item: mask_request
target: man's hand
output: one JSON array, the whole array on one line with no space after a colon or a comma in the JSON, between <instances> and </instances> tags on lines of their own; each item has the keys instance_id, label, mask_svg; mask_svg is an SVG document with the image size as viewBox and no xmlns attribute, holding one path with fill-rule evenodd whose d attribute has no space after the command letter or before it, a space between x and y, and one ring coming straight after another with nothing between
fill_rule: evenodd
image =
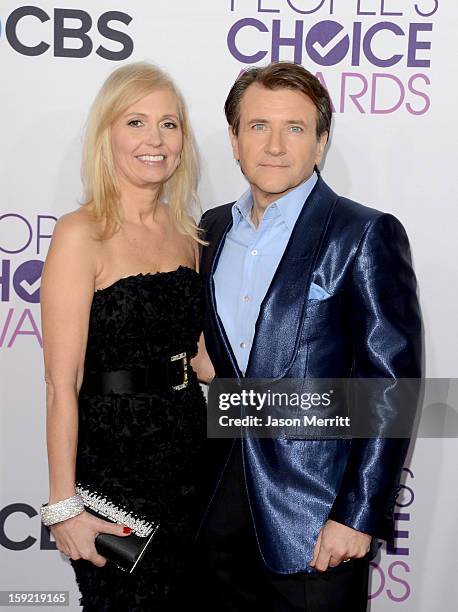
<instances>
[{"instance_id":1,"label":"man's hand","mask_svg":"<svg viewBox=\"0 0 458 612\"><path fill-rule=\"evenodd\" d=\"M338 565L343 561L354 558L362 558L370 551L371 536L332 520L328 520L321 530L318 537L314 550L313 556L310 566L320 571L325 571L330 567L334 567Z\"/></svg>"}]
</instances>

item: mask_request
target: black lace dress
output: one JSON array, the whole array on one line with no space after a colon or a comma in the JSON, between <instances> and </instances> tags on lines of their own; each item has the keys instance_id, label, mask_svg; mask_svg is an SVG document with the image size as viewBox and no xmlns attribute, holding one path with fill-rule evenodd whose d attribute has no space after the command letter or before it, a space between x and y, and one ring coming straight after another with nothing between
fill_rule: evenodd
<instances>
[{"instance_id":1,"label":"black lace dress","mask_svg":"<svg viewBox=\"0 0 458 612\"><path fill-rule=\"evenodd\" d=\"M79 427L76 477L117 502L128 507L134 506L138 513L159 520L160 527L143 558L133 574L124 573L107 563L102 569L85 560L71 560L82 597L80 603L85 611L136 612L150 612L180 609L179 597L193 560L188 557L199 516L198 483L202 468L201 463L206 434L206 406L204 396L194 373L189 366L189 385L180 391L169 389L153 394L92 394L81 392L79 398ZM202 325L203 303L201 279L196 272L187 267L181 266L172 272L133 275L119 280L112 285L95 293L91 309L85 367L85 372L142 369L159 357L187 351L190 356L195 355Z\"/></svg>"}]
</instances>

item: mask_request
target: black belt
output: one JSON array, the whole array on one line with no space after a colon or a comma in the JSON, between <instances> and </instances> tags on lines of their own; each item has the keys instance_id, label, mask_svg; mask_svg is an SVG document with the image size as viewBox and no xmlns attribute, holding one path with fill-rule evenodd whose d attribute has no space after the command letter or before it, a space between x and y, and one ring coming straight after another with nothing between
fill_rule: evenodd
<instances>
[{"instance_id":1,"label":"black belt","mask_svg":"<svg viewBox=\"0 0 458 612\"><path fill-rule=\"evenodd\" d=\"M188 386L188 358L185 351L172 356L167 359L154 362L144 369L91 372L85 373L80 393L108 394L113 393L149 393L157 391L171 389L178 392Z\"/></svg>"}]
</instances>

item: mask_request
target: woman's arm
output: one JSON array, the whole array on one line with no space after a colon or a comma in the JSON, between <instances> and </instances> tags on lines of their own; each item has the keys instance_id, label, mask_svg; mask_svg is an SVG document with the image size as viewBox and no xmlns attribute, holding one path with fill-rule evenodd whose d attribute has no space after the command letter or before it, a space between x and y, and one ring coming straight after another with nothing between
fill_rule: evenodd
<instances>
[{"instance_id":1,"label":"woman's arm","mask_svg":"<svg viewBox=\"0 0 458 612\"><path fill-rule=\"evenodd\" d=\"M95 242L92 237L83 211L64 216L56 225L42 276L41 293L42 321L47 403L47 437L50 491L49 505L75 495L75 469L78 433L78 394L82 383L90 310L93 297L96 273ZM59 550L74 560L83 558L100 567L106 565L106 559L97 553L94 542L98 532L110 533L120 536L125 535L122 526L95 517L84 511L82 513L52 525L51 530Z\"/></svg>"},{"instance_id":2,"label":"woman's arm","mask_svg":"<svg viewBox=\"0 0 458 612\"><path fill-rule=\"evenodd\" d=\"M202 332L198 342L198 354L190 361L191 365L196 373L199 382L209 385L215 376L214 368L206 349L204 336ZM199 272L199 247L198 243L194 241L193 246L194 250L195 266L196 271Z\"/></svg>"},{"instance_id":3,"label":"woman's arm","mask_svg":"<svg viewBox=\"0 0 458 612\"><path fill-rule=\"evenodd\" d=\"M77 399L83 376L83 368L87 339L89 315L93 294L96 269L94 250L86 227L78 213L72 213L60 219L55 228L41 280L41 303L47 410L47 440L49 469L50 505L75 494L75 468L78 428L78 414Z\"/></svg>"}]
</instances>

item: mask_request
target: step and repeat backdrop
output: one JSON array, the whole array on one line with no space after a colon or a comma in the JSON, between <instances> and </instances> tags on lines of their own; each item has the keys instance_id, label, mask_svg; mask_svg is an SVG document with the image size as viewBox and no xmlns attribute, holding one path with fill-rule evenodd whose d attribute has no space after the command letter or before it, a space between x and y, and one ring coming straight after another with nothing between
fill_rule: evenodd
<instances>
[{"instance_id":1,"label":"step and repeat backdrop","mask_svg":"<svg viewBox=\"0 0 458 612\"><path fill-rule=\"evenodd\" d=\"M202 160L200 193L204 209L236 199L247 186L231 156L223 110L226 94L242 68L281 59L299 62L316 74L332 95L334 124L322 175L337 192L400 217L411 241L424 319L427 376L440 378L457 376L457 301L456 100L458 95L456 40L458 5L450 0L171 0L35 2L25 5L12 0L2 0L0 7L0 178L0 590L70 590L70 610L80 610L72 569L39 521L38 508L48 495L45 441L45 396L39 302L41 273L55 222L64 213L76 208L81 200L80 163L82 137L87 111L102 82L113 69L128 61L151 60L167 70L180 86L188 103ZM383 545L371 571L370 608L373 612L453 612L458 596L456 568L458 498L456 471L458 448L456 439L418 439L404 468L403 487L397 506L397 539L389 546Z\"/></svg>"}]
</instances>

